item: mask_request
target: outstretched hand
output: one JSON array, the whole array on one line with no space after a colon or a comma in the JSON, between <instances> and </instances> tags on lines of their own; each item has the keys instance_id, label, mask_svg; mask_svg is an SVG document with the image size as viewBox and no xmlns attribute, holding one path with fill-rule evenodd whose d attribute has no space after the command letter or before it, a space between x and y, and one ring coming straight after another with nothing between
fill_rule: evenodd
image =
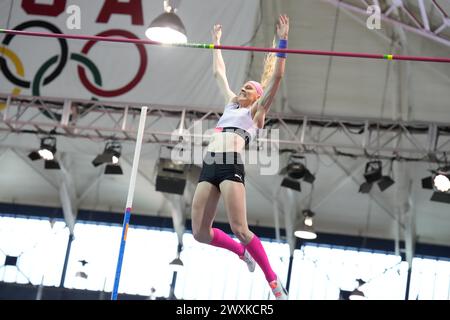
<instances>
[{"instance_id":1,"label":"outstretched hand","mask_svg":"<svg viewBox=\"0 0 450 320\"><path fill-rule=\"evenodd\" d=\"M288 39L289 27L289 18L288 16L284 14L279 16L279 20L277 26L277 34L280 39L284 39L286 40Z\"/></svg>"},{"instance_id":2,"label":"outstretched hand","mask_svg":"<svg viewBox=\"0 0 450 320\"><path fill-rule=\"evenodd\" d=\"M219 45L220 43L221 38L222 34L222 26L219 24L215 24L217 25L214 25L212 33L212 37L213 43Z\"/></svg>"}]
</instances>

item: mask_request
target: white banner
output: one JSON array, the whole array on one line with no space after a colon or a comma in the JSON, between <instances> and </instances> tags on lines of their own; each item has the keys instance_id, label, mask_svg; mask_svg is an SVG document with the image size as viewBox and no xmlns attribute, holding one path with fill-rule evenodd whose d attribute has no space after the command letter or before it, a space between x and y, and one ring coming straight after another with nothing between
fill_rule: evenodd
<instances>
[{"instance_id":1,"label":"white banner","mask_svg":"<svg viewBox=\"0 0 450 320\"><path fill-rule=\"evenodd\" d=\"M2 34L0 38L1 53L0 92L6 94L12 93L26 95L67 98L90 99L177 106L192 106L208 108L222 106L223 102L212 74L212 51L207 49L175 48L104 42L95 42L20 36L10 36ZM1 0L0 5L0 27L28 31L107 36L145 38L145 31L152 20L163 12L163 0L131 0L127 1L107 0L88 1L84 0L23 0L19 1ZM211 43L211 31L214 24L219 23L223 25L222 45L242 45L252 37L259 9L259 0L185 0L180 2L177 14L185 25L190 43ZM231 88L236 91L246 80L249 52L223 52L227 68L227 73ZM77 7L80 13L77 17Z\"/></svg>"}]
</instances>

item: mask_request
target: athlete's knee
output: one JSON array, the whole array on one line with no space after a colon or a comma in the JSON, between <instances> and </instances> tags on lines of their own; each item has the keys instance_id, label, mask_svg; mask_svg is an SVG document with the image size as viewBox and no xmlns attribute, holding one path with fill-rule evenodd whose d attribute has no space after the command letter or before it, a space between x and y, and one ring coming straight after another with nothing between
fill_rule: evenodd
<instances>
[{"instance_id":1,"label":"athlete's knee","mask_svg":"<svg viewBox=\"0 0 450 320\"><path fill-rule=\"evenodd\" d=\"M206 229L194 226L194 224L193 223L192 228L193 236L195 240L202 243L208 244L212 241L210 232L211 233L209 229Z\"/></svg>"},{"instance_id":2,"label":"athlete's knee","mask_svg":"<svg viewBox=\"0 0 450 320\"><path fill-rule=\"evenodd\" d=\"M248 243L251 239L251 233L247 226L242 224L232 224L231 227L231 229L233 233L240 241L244 243Z\"/></svg>"}]
</instances>

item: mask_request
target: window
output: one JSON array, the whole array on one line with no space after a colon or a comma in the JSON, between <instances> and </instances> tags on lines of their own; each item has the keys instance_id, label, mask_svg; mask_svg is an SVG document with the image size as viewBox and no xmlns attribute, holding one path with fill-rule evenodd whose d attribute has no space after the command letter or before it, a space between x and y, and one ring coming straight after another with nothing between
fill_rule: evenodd
<instances>
[{"instance_id":1,"label":"window","mask_svg":"<svg viewBox=\"0 0 450 320\"><path fill-rule=\"evenodd\" d=\"M290 299L313 300L335 300L339 299L340 290L353 291L358 285L355 279L363 279L366 283L360 288L368 299L404 299L406 286L407 266L406 262L402 262L398 256L372 252L359 251L328 246L305 245L302 250L295 250L290 290Z\"/></svg>"},{"instance_id":2,"label":"window","mask_svg":"<svg viewBox=\"0 0 450 320\"><path fill-rule=\"evenodd\" d=\"M184 247L181 257L184 264L184 268L177 276L175 295L177 298L188 299L211 299L215 300L226 299L234 300L239 299L247 300L248 299L273 299L271 292L264 275L260 268L257 266L254 273L249 273L246 264L243 262L233 253L224 249L202 244L194 240L192 234L185 234L183 239ZM287 244L282 244L274 242L262 241L263 245L266 250L269 260L274 270L285 283L289 259L289 248Z\"/></svg>"},{"instance_id":3,"label":"window","mask_svg":"<svg viewBox=\"0 0 450 320\"><path fill-rule=\"evenodd\" d=\"M30 283L34 285L38 285L42 283L47 286L59 286L62 273L69 233L63 221L53 221L45 220L5 217L0 216L0 267L0 281L13 282L25 284ZM18 257L16 266L4 266L5 262L6 256L11 256Z\"/></svg>"},{"instance_id":4,"label":"window","mask_svg":"<svg viewBox=\"0 0 450 320\"><path fill-rule=\"evenodd\" d=\"M414 300L450 300L450 261L446 260L441 260L422 258L414 258L411 279L411 283L409 299Z\"/></svg>"},{"instance_id":5,"label":"window","mask_svg":"<svg viewBox=\"0 0 450 320\"><path fill-rule=\"evenodd\" d=\"M360 278L367 283L360 288L368 299L405 299L408 265L397 256L380 252L359 251L341 247L309 244L294 252L290 288L290 299L311 300L338 300L340 290L352 291L357 285L356 279ZM0 216L0 281L38 285L42 283L47 286L59 286L61 279L69 234L64 222L39 219ZM176 278L175 297L182 299L245 299L274 299L261 270L257 265L255 273L249 273L247 267L233 252L196 242L190 233L183 236L184 248L181 255L184 266ZM119 293L149 296L154 288L154 297L169 297L173 273L169 263L176 257L178 240L175 232L145 227L129 227L119 287ZM64 287L112 292L119 251L122 227L117 225L85 223L78 222L75 226ZM416 257L413 261L410 291L410 299L450 299L450 261ZM274 270L282 281L286 281L289 262L289 246L285 243L262 241ZM5 266L7 257L18 257L16 266Z\"/></svg>"},{"instance_id":6,"label":"window","mask_svg":"<svg viewBox=\"0 0 450 320\"><path fill-rule=\"evenodd\" d=\"M125 293L145 296L149 296L152 288L156 288L155 295L167 297L169 293L171 277L169 270L169 264L176 254L177 238L174 232L143 228L129 227L120 280L119 293ZM111 292L113 288L121 238L122 227L85 223L77 223L74 230L75 238L73 242L66 277L65 286L71 288L106 291Z\"/></svg>"}]
</instances>

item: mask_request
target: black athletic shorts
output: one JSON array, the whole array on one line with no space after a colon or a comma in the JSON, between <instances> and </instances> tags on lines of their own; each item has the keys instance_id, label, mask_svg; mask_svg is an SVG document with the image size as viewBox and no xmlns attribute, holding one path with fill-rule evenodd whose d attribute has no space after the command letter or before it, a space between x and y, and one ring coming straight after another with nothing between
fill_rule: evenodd
<instances>
[{"instance_id":1,"label":"black athletic shorts","mask_svg":"<svg viewBox=\"0 0 450 320\"><path fill-rule=\"evenodd\" d=\"M203 160L203 167L199 178L199 182L206 181L211 183L219 189L219 184L225 180L229 180L239 182L245 185L245 175L244 166L239 153L235 152L208 152Z\"/></svg>"}]
</instances>

